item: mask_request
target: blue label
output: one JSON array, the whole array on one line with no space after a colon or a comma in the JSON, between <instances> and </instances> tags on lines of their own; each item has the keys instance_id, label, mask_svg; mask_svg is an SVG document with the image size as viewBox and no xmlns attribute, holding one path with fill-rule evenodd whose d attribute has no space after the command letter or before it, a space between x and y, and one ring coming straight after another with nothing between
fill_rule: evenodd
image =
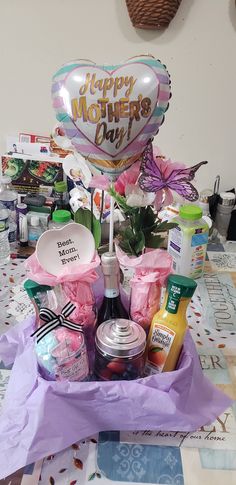
<instances>
[{"instance_id":1,"label":"blue label","mask_svg":"<svg viewBox=\"0 0 236 485\"><path fill-rule=\"evenodd\" d=\"M30 234L29 235L29 241L37 241L39 237L38 235Z\"/></svg>"},{"instance_id":2,"label":"blue label","mask_svg":"<svg viewBox=\"0 0 236 485\"><path fill-rule=\"evenodd\" d=\"M208 241L208 233L204 233L202 234L196 234L192 236L191 246L193 247L202 245L206 245Z\"/></svg>"},{"instance_id":3,"label":"blue label","mask_svg":"<svg viewBox=\"0 0 236 485\"><path fill-rule=\"evenodd\" d=\"M16 204L17 200L16 199L14 200L9 201L1 200L0 198L0 201L5 207L7 209L10 211L14 212L16 209Z\"/></svg>"}]
</instances>

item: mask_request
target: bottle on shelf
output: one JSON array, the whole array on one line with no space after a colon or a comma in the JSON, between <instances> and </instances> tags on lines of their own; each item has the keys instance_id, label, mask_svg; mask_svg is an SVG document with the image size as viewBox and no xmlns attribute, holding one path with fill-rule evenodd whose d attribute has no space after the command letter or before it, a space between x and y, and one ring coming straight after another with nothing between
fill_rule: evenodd
<instances>
[{"instance_id":1,"label":"bottle on shelf","mask_svg":"<svg viewBox=\"0 0 236 485\"><path fill-rule=\"evenodd\" d=\"M213 191L210 189L205 189L200 192L199 197L199 198L196 204L202 209L202 217L208 225L209 227L209 241L212 234L213 230L213 222L210 214L209 201L210 199L213 195Z\"/></svg>"},{"instance_id":2,"label":"bottle on shelf","mask_svg":"<svg viewBox=\"0 0 236 485\"><path fill-rule=\"evenodd\" d=\"M22 247L28 246L28 226L27 213L28 209L26 204L24 203L18 203L16 206L16 215L17 233L17 237L19 241L20 246L24 246Z\"/></svg>"},{"instance_id":3,"label":"bottle on shelf","mask_svg":"<svg viewBox=\"0 0 236 485\"><path fill-rule=\"evenodd\" d=\"M11 177L5 176L0 177L0 201L5 207L9 212L9 225L8 236L10 247L14 248L16 244L17 236L16 213L16 207L18 195L11 183Z\"/></svg>"},{"instance_id":4,"label":"bottle on shelf","mask_svg":"<svg viewBox=\"0 0 236 485\"><path fill-rule=\"evenodd\" d=\"M39 238L44 231L40 223L40 221L39 216L35 215L33 215L30 220L30 224L28 227L28 245L31 246L35 247Z\"/></svg>"},{"instance_id":5,"label":"bottle on shelf","mask_svg":"<svg viewBox=\"0 0 236 485\"><path fill-rule=\"evenodd\" d=\"M55 210L52 215L52 219L49 224L49 229L59 229L66 225L67 224L74 222L73 221L71 217L71 213L67 210Z\"/></svg>"},{"instance_id":6,"label":"bottle on shelf","mask_svg":"<svg viewBox=\"0 0 236 485\"><path fill-rule=\"evenodd\" d=\"M167 289L163 305L153 318L148 337L146 351L146 356L145 374L146 376L162 372L175 370L182 346L187 327L187 322L186 313L189 302L198 284L193 279L178 275L170 275L168 278Z\"/></svg>"},{"instance_id":7,"label":"bottle on shelf","mask_svg":"<svg viewBox=\"0 0 236 485\"><path fill-rule=\"evenodd\" d=\"M1 202L0 203L0 266L6 263L10 260L10 247L8 237L9 222L8 220L9 212Z\"/></svg>"},{"instance_id":8,"label":"bottle on shelf","mask_svg":"<svg viewBox=\"0 0 236 485\"><path fill-rule=\"evenodd\" d=\"M120 293L120 269L118 260L114 252L107 252L102 254L101 258L101 262L102 270L104 277L104 296L102 304L98 312L98 316L97 321L96 328L103 322L111 319L118 318L129 319L128 313L124 307L121 300Z\"/></svg>"},{"instance_id":9,"label":"bottle on shelf","mask_svg":"<svg viewBox=\"0 0 236 485\"><path fill-rule=\"evenodd\" d=\"M54 182L54 194L55 206L55 210L69 210L70 212L69 195L67 189L67 183L64 181Z\"/></svg>"},{"instance_id":10,"label":"bottle on shelf","mask_svg":"<svg viewBox=\"0 0 236 485\"><path fill-rule=\"evenodd\" d=\"M49 306L49 300L48 293L52 291L52 287L51 287L47 285L42 285L35 282L29 279L27 279L24 283L23 285L25 290L33 305L36 313L36 325L39 326L44 324L46 322L41 322L39 318L39 312L42 307L44 307L48 308Z\"/></svg>"},{"instance_id":11,"label":"bottle on shelf","mask_svg":"<svg viewBox=\"0 0 236 485\"><path fill-rule=\"evenodd\" d=\"M226 240L228 231L228 229L231 217L231 214L235 204L235 194L231 192L222 192L220 193L219 202L217 208L215 223L215 226L220 236L224 240Z\"/></svg>"}]
</instances>

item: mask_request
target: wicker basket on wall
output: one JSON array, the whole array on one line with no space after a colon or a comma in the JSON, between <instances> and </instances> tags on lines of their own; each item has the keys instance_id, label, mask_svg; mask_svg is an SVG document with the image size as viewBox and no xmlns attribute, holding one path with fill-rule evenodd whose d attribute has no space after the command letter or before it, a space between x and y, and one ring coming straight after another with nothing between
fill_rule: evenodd
<instances>
[{"instance_id":1,"label":"wicker basket on wall","mask_svg":"<svg viewBox=\"0 0 236 485\"><path fill-rule=\"evenodd\" d=\"M132 23L135 28L146 29L162 29L167 27L175 15L182 0L126 0L128 10Z\"/></svg>"}]
</instances>

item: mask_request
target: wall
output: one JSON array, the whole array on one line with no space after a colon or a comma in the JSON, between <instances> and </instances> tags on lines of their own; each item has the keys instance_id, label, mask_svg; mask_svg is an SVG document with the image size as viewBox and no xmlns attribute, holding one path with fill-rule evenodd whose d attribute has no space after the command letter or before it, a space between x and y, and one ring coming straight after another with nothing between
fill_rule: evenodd
<instances>
[{"instance_id":1,"label":"wall","mask_svg":"<svg viewBox=\"0 0 236 485\"><path fill-rule=\"evenodd\" d=\"M56 122L51 106L50 93L51 77L61 64L75 58L87 58L102 63L116 62L141 53L150 53L161 59L167 66L172 78L172 98L165 122L155 140L165 153L190 165L201 160L209 160L208 166L202 168L197 178L198 188L212 187L217 173L221 175L221 189L228 189L236 185L236 147L235 138L236 98L235 94L236 78L235 50L236 46L236 11L235 0L183 0L176 16L165 32L135 30L131 24L124 0L0 0L0 58L1 62L0 121L0 150L5 150L5 136L21 131L32 131L47 135Z\"/></svg>"}]
</instances>

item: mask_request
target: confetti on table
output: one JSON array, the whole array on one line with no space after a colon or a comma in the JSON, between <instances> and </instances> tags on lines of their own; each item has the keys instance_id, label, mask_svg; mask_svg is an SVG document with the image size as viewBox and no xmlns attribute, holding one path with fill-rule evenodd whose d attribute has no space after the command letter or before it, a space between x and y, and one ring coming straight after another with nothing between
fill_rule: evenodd
<instances>
[{"instance_id":1,"label":"confetti on table","mask_svg":"<svg viewBox=\"0 0 236 485\"><path fill-rule=\"evenodd\" d=\"M210 261L211 265L213 271L219 271L236 272L236 253L234 252L218 252L210 251L207 253Z\"/></svg>"}]
</instances>

